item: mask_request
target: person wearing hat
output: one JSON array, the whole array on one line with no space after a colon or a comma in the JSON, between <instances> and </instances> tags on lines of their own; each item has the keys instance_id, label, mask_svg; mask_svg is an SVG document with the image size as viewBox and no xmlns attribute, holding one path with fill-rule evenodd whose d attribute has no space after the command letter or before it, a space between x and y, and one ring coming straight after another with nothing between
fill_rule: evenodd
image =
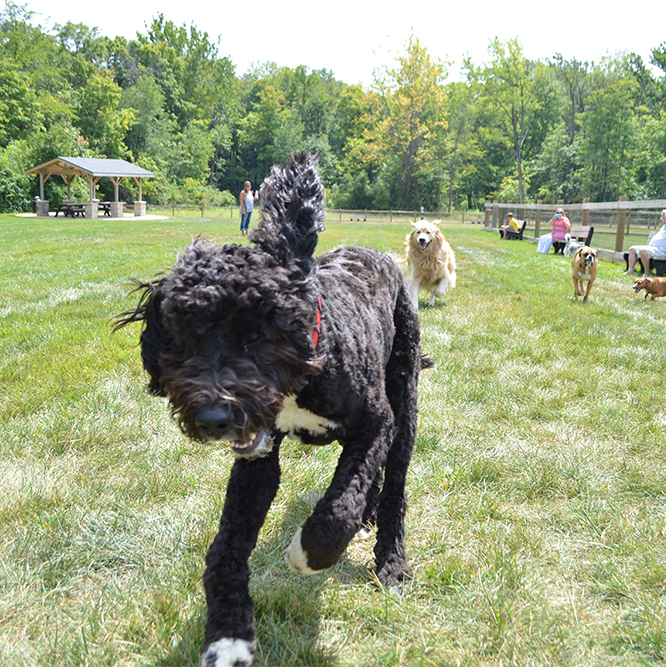
<instances>
[{"instance_id":1,"label":"person wearing hat","mask_svg":"<svg viewBox=\"0 0 666 667\"><path fill-rule=\"evenodd\" d=\"M503 238L506 239L508 238L508 230L512 229L516 232L518 232L522 223L522 221L515 219L512 212L508 212L507 215L507 224L499 227L503 234Z\"/></svg>"}]
</instances>

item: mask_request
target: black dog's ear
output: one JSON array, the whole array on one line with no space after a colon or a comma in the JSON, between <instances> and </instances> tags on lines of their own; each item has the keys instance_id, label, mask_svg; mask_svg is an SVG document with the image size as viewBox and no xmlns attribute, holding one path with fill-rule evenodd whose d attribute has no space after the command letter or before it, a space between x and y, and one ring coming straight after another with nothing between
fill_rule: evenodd
<instances>
[{"instance_id":1,"label":"black dog's ear","mask_svg":"<svg viewBox=\"0 0 666 667\"><path fill-rule=\"evenodd\" d=\"M116 323L113 328L114 332L131 323L143 321L144 327L140 337L141 347L141 354L144 368L149 375L149 390L151 394L164 396L160 381L162 370L161 372L160 358L162 354L173 342L164 328L161 320L160 307L163 298L160 290L163 280L159 280L155 283L135 281L137 286L131 293L140 293L139 302L134 310L122 313L116 317Z\"/></svg>"},{"instance_id":2,"label":"black dog's ear","mask_svg":"<svg viewBox=\"0 0 666 667\"><path fill-rule=\"evenodd\" d=\"M260 187L260 197L262 213L262 221L252 233L250 238L260 249L277 257L284 265L294 258L304 272L308 273L312 266L312 257L318 241L318 233L324 229L323 225L325 200L323 186L316 168L317 161L316 157L307 152L299 152L291 155L284 165L273 167L271 174Z\"/></svg>"}]
</instances>

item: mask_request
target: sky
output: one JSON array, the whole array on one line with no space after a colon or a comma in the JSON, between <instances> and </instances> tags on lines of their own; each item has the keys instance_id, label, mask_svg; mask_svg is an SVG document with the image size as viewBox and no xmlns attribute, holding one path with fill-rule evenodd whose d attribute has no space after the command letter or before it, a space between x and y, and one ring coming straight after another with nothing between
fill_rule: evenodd
<instances>
[{"instance_id":1,"label":"sky","mask_svg":"<svg viewBox=\"0 0 666 667\"><path fill-rule=\"evenodd\" d=\"M229 57L240 76L255 64L272 61L282 66L332 70L336 78L349 84L371 85L374 68L393 65L396 57L402 53L411 33L417 37L433 58L451 63L449 80L458 80L464 56L469 56L476 65L489 61L488 48L490 41L496 37L503 41L517 37L529 59L547 59L558 51L567 59L598 62L605 56L625 51L636 52L649 64L651 49L666 41L666 4L661 0L634 0L631 4L602 3L597 0L562 0L553 3L516 0L507 3L496 0L460 0L455 3L428 0L376 1L333 0L330 4L301 0L255 0L247 4L193 0L113 0L93 3L88 0L17 0L36 14L34 22L46 28L69 21L99 28L103 35L132 38L139 32L144 32L158 12L178 26L193 24L218 45L220 55Z\"/></svg>"}]
</instances>

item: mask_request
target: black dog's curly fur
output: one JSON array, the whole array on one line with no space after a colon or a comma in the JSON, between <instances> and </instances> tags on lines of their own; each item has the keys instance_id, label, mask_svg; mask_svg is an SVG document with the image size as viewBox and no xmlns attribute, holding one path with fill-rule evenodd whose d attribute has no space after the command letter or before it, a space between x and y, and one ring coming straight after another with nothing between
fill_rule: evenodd
<instances>
[{"instance_id":1,"label":"black dog's curly fur","mask_svg":"<svg viewBox=\"0 0 666 667\"><path fill-rule=\"evenodd\" d=\"M376 576L383 585L399 584L408 573L404 547L405 481L416 432L418 374L432 362L421 356L419 323L401 272L388 256L367 248L347 247L315 259L313 255L323 219L323 190L313 157L305 153L293 155L283 167L275 167L261 189L262 221L250 238L255 247L232 245L216 246L197 240L183 252L172 271L155 282L140 284L143 294L136 309L119 317L119 326L143 320L142 355L153 393L167 397L184 433L198 440L228 439L237 458L231 472L219 531L207 554L204 584L208 606L206 648L201 665L222 667L250 665L254 650L253 604L248 591L250 555L280 481L279 448L285 434L315 445L339 441L343 448L331 485L290 545L286 557L293 570L307 574L334 565L363 524L377 523Z\"/></svg>"}]
</instances>

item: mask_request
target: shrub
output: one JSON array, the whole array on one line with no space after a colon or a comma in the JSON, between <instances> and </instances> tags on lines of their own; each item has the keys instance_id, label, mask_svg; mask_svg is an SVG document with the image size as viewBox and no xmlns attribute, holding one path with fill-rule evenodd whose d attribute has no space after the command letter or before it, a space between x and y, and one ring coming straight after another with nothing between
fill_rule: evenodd
<instances>
[{"instance_id":1,"label":"shrub","mask_svg":"<svg viewBox=\"0 0 666 667\"><path fill-rule=\"evenodd\" d=\"M30 178L25 172L26 167L25 162L25 146L23 141L18 141L10 144L0 151L0 212L22 212L31 210Z\"/></svg>"}]
</instances>

